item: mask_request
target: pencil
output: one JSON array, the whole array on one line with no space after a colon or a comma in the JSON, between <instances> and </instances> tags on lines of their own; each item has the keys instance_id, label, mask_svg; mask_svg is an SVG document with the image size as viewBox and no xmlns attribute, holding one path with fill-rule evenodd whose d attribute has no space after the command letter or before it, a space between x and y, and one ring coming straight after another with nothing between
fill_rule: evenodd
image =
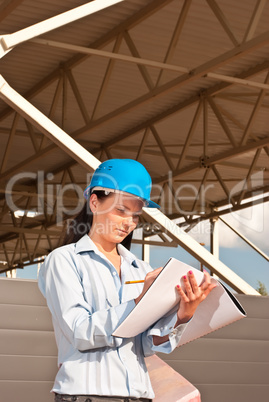
<instances>
[{"instance_id":1,"label":"pencil","mask_svg":"<svg viewBox=\"0 0 269 402\"><path fill-rule=\"evenodd\" d=\"M144 283L144 280L136 280L134 281L126 281L125 284L133 284L140 283Z\"/></svg>"}]
</instances>

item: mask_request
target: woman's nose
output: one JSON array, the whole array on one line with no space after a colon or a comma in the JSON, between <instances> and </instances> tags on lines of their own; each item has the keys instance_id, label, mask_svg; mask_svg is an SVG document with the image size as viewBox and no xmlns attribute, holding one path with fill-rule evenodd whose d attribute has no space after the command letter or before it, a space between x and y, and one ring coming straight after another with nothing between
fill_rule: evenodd
<instances>
[{"instance_id":1,"label":"woman's nose","mask_svg":"<svg viewBox=\"0 0 269 402\"><path fill-rule=\"evenodd\" d=\"M124 224L129 226L134 224L134 217L131 215L124 218Z\"/></svg>"}]
</instances>

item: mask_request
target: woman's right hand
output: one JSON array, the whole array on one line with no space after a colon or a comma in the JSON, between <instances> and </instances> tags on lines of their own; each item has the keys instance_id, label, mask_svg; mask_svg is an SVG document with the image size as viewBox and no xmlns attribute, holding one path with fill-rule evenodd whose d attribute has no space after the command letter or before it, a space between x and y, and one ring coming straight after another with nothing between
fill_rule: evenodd
<instances>
[{"instance_id":1,"label":"woman's right hand","mask_svg":"<svg viewBox=\"0 0 269 402\"><path fill-rule=\"evenodd\" d=\"M140 301L143 296L147 291L156 278L159 274L163 268L164 267L160 267L160 268L154 270L148 273L145 278L144 283L143 289L140 295L135 299L134 300L137 305L139 301Z\"/></svg>"}]
</instances>

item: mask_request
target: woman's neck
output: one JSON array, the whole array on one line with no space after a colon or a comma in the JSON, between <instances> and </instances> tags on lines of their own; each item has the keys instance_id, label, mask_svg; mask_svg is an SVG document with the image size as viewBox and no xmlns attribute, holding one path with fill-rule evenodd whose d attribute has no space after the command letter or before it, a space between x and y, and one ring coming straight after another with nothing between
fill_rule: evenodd
<instances>
[{"instance_id":1,"label":"woman's neck","mask_svg":"<svg viewBox=\"0 0 269 402\"><path fill-rule=\"evenodd\" d=\"M117 248L117 244L116 244L109 242L100 241L100 239L96 236L90 236L90 233L89 236L94 243L97 247L100 252L104 254L107 259L111 262L117 271L120 278L121 278L121 258L118 252Z\"/></svg>"},{"instance_id":2,"label":"woman's neck","mask_svg":"<svg viewBox=\"0 0 269 402\"><path fill-rule=\"evenodd\" d=\"M102 239L97 235L89 233L88 235L97 247L99 251L106 255L110 254L111 255L118 255L117 245L118 244L105 241Z\"/></svg>"}]
</instances>

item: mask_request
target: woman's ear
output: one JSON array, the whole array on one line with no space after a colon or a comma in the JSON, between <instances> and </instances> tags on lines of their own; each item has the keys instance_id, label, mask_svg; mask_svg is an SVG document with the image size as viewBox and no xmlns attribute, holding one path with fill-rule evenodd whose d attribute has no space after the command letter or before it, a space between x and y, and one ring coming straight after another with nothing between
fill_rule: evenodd
<instances>
[{"instance_id":1,"label":"woman's ear","mask_svg":"<svg viewBox=\"0 0 269 402\"><path fill-rule=\"evenodd\" d=\"M89 202L90 210L93 212L91 213L95 213L97 209L98 203L98 198L96 194L92 194L90 197Z\"/></svg>"}]
</instances>

